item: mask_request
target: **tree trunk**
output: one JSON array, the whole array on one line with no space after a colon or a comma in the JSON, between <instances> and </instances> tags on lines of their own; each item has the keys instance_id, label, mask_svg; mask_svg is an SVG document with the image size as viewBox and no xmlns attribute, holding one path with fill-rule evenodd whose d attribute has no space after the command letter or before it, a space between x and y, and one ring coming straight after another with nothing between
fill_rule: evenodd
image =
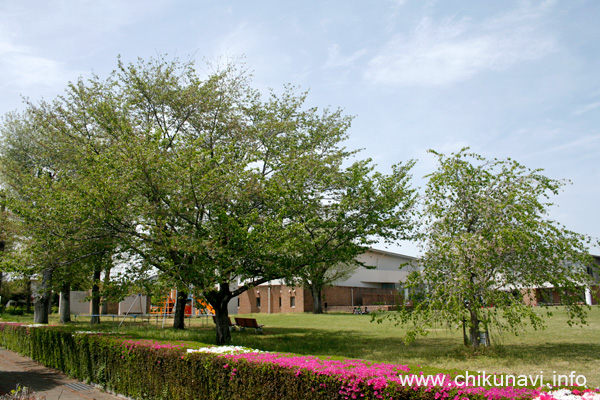
<instances>
[{"instance_id":1,"label":"tree trunk","mask_svg":"<svg viewBox=\"0 0 600 400\"><path fill-rule=\"evenodd\" d=\"M5 243L4 241L0 241L0 253L4 253L5 249ZM3 277L3 271L0 271L0 290L1 292ZM4 212L4 205L2 205L2 210L0 211Z\"/></svg>"},{"instance_id":2,"label":"tree trunk","mask_svg":"<svg viewBox=\"0 0 600 400\"><path fill-rule=\"evenodd\" d=\"M28 276L26 279L26 313L31 313L31 301L32 295L31 284L31 280Z\"/></svg>"},{"instance_id":3,"label":"tree trunk","mask_svg":"<svg viewBox=\"0 0 600 400\"><path fill-rule=\"evenodd\" d=\"M216 345L224 345L231 342L231 335L229 323L228 307L228 303L231 298L231 295L228 283L221 283L218 291L205 292L205 297L214 309L215 311L216 333Z\"/></svg>"},{"instance_id":4,"label":"tree trunk","mask_svg":"<svg viewBox=\"0 0 600 400\"><path fill-rule=\"evenodd\" d=\"M65 282L61 288L60 297L59 322L59 323L63 324L71 322L70 305L70 282Z\"/></svg>"},{"instance_id":5,"label":"tree trunk","mask_svg":"<svg viewBox=\"0 0 600 400\"><path fill-rule=\"evenodd\" d=\"M34 307L34 323L41 324L48 324L48 312L49 306L51 299L51 285L53 270L54 269L48 268L43 271L42 277L42 281L38 293Z\"/></svg>"},{"instance_id":6,"label":"tree trunk","mask_svg":"<svg viewBox=\"0 0 600 400\"><path fill-rule=\"evenodd\" d=\"M91 297L91 315L92 313L91 322L92 325L100 323L100 316L99 318L100 310L100 289L99 285L101 274L101 268L95 267L93 274L93 283Z\"/></svg>"},{"instance_id":7,"label":"tree trunk","mask_svg":"<svg viewBox=\"0 0 600 400\"><path fill-rule=\"evenodd\" d=\"M0 206L0 213L4 214L5 212L5 197L3 193L2 196L1 194L2 202ZM5 241L3 240L1 241L0 242L0 253L4 253L6 245ZM2 287L3 273L4 272L0 271L0 292Z\"/></svg>"},{"instance_id":8,"label":"tree trunk","mask_svg":"<svg viewBox=\"0 0 600 400\"><path fill-rule=\"evenodd\" d=\"M312 284L310 287L311 293L313 297L313 314L323 314L322 293L322 287L318 285Z\"/></svg>"},{"instance_id":9,"label":"tree trunk","mask_svg":"<svg viewBox=\"0 0 600 400\"><path fill-rule=\"evenodd\" d=\"M100 310L100 314L104 315L108 314L108 301L104 298L101 299Z\"/></svg>"},{"instance_id":10,"label":"tree trunk","mask_svg":"<svg viewBox=\"0 0 600 400\"><path fill-rule=\"evenodd\" d=\"M469 312L470 312L471 324L470 330L471 334L471 344L474 349L478 348L480 343L480 339L479 320L478 315L475 309L470 309Z\"/></svg>"},{"instance_id":11,"label":"tree trunk","mask_svg":"<svg viewBox=\"0 0 600 400\"><path fill-rule=\"evenodd\" d=\"M107 288L110 283L110 274L111 268L110 266L106 268L103 283L103 291L104 293L107 289ZM101 307L100 314L108 314L108 301L105 296L104 296L101 301Z\"/></svg>"},{"instance_id":12,"label":"tree trunk","mask_svg":"<svg viewBox=\"0 0 600 400\"><path fill-rule=\"evenodd\" d=\"M187 301L188 296L187 292L181 291L177 291L177 296L175 309L174 316L173 329L185 329L185 308Z\"/></svg>"},{"instance_id":13,"label":"tree trunk","mask_svg":"<svg viewBox=\"0 0 600 400\"><path fill-rule=\"evenodd\" d=\"M230 330L228 310L226 301L220 301L217 305L213 305L215 310L216 326L216 345L223 345L227 344L231 342L231 334Z\"/></svg>"}]
</instances>

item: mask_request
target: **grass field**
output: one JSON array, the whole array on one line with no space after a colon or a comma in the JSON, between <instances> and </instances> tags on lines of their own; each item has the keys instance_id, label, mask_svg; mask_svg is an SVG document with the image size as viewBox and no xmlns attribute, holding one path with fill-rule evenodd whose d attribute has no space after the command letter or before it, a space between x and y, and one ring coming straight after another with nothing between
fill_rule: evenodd
<instances>
[{"instance_id":1,"label":"grass field","mask_svg":"<svg viewBox=\"0 0 600 400\"><path fill-rule=\"evenodd\" d=\"M403 329L388 322L380 324L372 323L369 315L329 314L320 315L304 314L259 314L249 315L265 326L264 334L258 335L252 331L232 332L233 344L270 351L289 352L305 355L332 356L433 367L448 370L486 371L486 373L503 373L519 375L537 375L542 373L546 380L551 380L553 373L567 375L572 371L585 376L590 387L600 386L600 307L593 307L589 314L589 325L568 327L564 310L558 307L554 310L554 316L547 320L548 328L542 331L527 331L516 337L508 335L500 337L492 335L495 346L475 356L462 345L462 331L449 331L443 328L432 329L429 335L409 345L402 342ZM120 329L137 338L152 338L162 340L183 340L195 345L214 342L214 326L211 321L194 320L191 327L182 332L169 329L160 329L161 320L157 329L156 324L127 323ZM78 321L71 329L91 329L88 322ZM118 323L104 322L100 328L105 330L116 330ZM22 319L31 321L31 317Z\"/></svg>"}]
</instances>

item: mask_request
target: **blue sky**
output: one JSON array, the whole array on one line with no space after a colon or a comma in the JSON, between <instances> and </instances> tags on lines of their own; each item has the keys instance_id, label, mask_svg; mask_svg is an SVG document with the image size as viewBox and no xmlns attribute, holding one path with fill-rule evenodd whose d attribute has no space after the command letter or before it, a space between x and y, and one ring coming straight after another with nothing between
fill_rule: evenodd
<instances>
[{"instance_id":1,"label":"blue sky","mask_svg":"<svg viewBox=\"0 0 600 400\"><path fill-rule=\"evenodd\" d=\"M205 59L245 57L246 65L254 71L254 84L258 89L277 88L288 82L310 91L309 105L340 107L355 118L347 145L351 148L363 148L362 157L371 157L384 173L396 162L417 158L415 185L424 186L423 176L435 169L435 159L425 151L430 148L448 153L466 146L487 157L513 158L531 168L543 168L547 176L573 181L557 198L550 216L573 230L600 238L600 162L600 2L593 0L535 1L418 1L404 0L341 1L69 0L0 1L0 114L22 108L21 97L51 99L63 92L68 82L94 73L104 78L115 67L118 54L126 61L163 54L197 60L201 69ZM418 250L411 243L386 248L414 256Z\"/></svg>"}]
</instances>

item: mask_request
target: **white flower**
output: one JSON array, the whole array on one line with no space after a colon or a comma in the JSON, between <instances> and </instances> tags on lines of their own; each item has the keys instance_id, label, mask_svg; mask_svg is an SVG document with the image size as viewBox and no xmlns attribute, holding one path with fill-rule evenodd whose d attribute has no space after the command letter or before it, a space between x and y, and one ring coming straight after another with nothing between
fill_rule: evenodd
<instances>
[{"instance_id":1,"label":"white flower","mask_svg":"<svg viewBox=\"0 0 600 400\"><path fill-rule=\"evenodd\" d=\"M566 389L560 389L553 392L551 392L552 396L559 400L581 400L581 397L573 394L570 390Z\"/></svg>"},{"instance_id":2,"label":"white flower","mask_svg":"<svg viewBox=\"0 0 600 400\"><path fill-rule=\"evenodd\" d=\"M230 354L251 353L255 353L264 352L259 350L247 348L240 346L214 346L212 347L205 347L197 349L187 349L187 352L190 353L198 352L220 354Z\"/></svg>"},{"instance_id":3,"label":"white flower","mask_svg":"<svg viewBox=\"0 0 600 400\"><path fill-rule=\"evenodd\" d=\"M566 389L560 389L555 391L547 392L547 394L552 396L554 399L561 400L600 400L600 393L590 393L592 392L585 393L581 396L573 394L570 390ZM539 396L534 400L539 400L540 398Z\"/></svg>"}]
</instances>

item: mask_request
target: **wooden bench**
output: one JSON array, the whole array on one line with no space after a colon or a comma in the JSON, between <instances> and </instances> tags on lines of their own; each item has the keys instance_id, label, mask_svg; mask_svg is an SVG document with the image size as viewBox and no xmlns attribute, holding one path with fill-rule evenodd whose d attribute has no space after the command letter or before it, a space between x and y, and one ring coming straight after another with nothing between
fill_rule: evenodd
<instances>
[{"instance_id":1,"label":"wooden bench","mask_svg":"<svg viewBox=\"0 0 600 400\"><path fill-rule=\"evenodd\" d=\"M257 322L256 319L252 318L243 318L235 317L235 320L237 325L240 329L241 330L245 330L245 328L253 328L255 331L255 333L262 333L264 325L260 324L260 326Z\"/></svg>"},{"instance_id":2,"label":"wooden bench","mask_svg":"<svg viewBox=\"0 0 600 400\"><path fill-rule=\"evenodd\" d=\"M232 331L236 330L236 324L233 324L230 317L228 317L229 321L229 325L230 331ZM215 324L216 324L216 316L214 316L212 317ZM237 318L236 319L237 321Z\"/></svg>"}]
</instances>

